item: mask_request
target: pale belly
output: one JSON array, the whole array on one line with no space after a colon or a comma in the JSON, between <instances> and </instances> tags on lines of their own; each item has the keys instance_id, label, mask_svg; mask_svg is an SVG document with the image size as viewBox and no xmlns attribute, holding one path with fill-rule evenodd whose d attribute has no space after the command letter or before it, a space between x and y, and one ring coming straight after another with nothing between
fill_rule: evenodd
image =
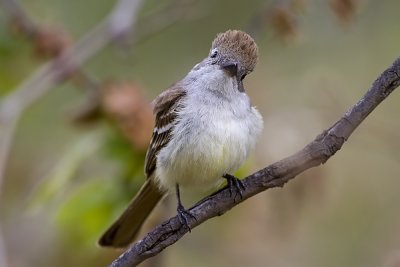
<instances>
[{"instance_id":1,"label":"pale belly","mask_svg":"<svg viewBox=\"0 0 400 267\"><path fill-rule=\"evenodd\" d=\"M177 156L176 160L173 165L176 172L176 182L184 187L191 186L210 187L215 186L222 181L222 175L234 172L246 158L248 153L247 149L246 138L239 127L234 124L225 123L219 126L219 131L223 131L224 135L215 135L215 129L212 129L199 135L196 142L187 144L183 150Z\"/></svg>"},{"instance_id":2,"label":"pale belly","mask_svg":"<svg viewBox=\"0 0 400 267\"><path fill-rule=\"evenodd\" d=\"M202 123L201 127L193 127L185 132L184 131L176 133L175 142L171 142L164 150L160 152L157 163L156 178L163 189L174 190L176 183L183 187L193 187L201 189L208 189L220 185L223 181L222 176L227 173L231 173L235 172L247 157L249 152L253 147L258 134L254 134L261 129L260 123L262 124L261 120L254 114L249 114L249 116L254 116L254 120L245 120L247 121L227 119L223 117L214 116L212 121Z\"/></svg>"}]
</instances>

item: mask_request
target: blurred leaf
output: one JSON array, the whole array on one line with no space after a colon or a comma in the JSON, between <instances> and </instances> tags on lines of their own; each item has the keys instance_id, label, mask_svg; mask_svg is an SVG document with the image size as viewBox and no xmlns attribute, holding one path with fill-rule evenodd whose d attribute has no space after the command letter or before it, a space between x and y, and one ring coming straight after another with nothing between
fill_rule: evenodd
<instances>
[{"instance_id":1,"label":"blurred leaf","mask_svg":"<svg viewBox=\"0 0 400 267\"><path fill-rule=\"evenodd\" d=\"M33 37L34 49L34 53L37 57L42 58L40 57L47 58L51 58L55 57L59 55L69 47L72 42L72 38L64 31L60 29L54 29L49 27L47 28L43 28Z\"/></svg>"},{"instance_id":2,"label":"blurred leaf","mask_svg":"<svg viewBox=\"0 0 400 267\"><path fill-rule=\"evenodd\" d=\"M144 166L145 152L133 149L131 143L120 135L118 130L115 128L108 133L105 141L104 152L107 159L115 161L118 165L119 169L119 172L117 176L121 178L120 182L121 181L130 184L133 182L137 185L138 189L144 178ZM132 191L128 187L129 191ZM132 195L132 192L128 193Z\"/></svg>"},{"instance_id":3,"label":"blurred leaf","mask_svg":"<svg viewBox=\"0 0 400 267\"><path fill-rule=\"evenodd\" d=\"M60 207L56 217L56 222L62 229L62 233L68 233L67 238L76 244L85 246L94 247L94 243L101 232L113 218L117 211L119 212L125 204L121 200L120 189L117 184L109 183L105 183L103 178L97 177L97 179L91 180L77 187L75 191L71 193L69 199ZM120 208L116 208L118 203L121 203Z\"/></svg>"},{"instance_id":4,"label":"blurred leaf","mask_svg":"<svg viewBox=\"0 0 400 267\"><path fill-rule=\"evenodd\" d=\"M353 20L357 12L359 1L357 0L330 0L329 3L336 16L341 23L346 26Z\"/></svg>"},{"instance_id":5,"label":"blurred leaf","mask_svg":"<svg viewBox=\"0 0 400 267\"><path fill-rule=\"evenodd\" d=\"M91 132L82 135L70 149L64 152L63 156L50 172L47 177L44 178L42 182L34 193L29 209L34 210L43 207L45 203L51 202L59 193L64 191L63 189L66 185L74 176L76 172L86 159L87 159L92 155L97 152L100 146L104 142L100 139L104 138L97 132Z\"/></svg>"},{"instance_id":6,"label":"blurred leaf","mask_svg":"<svg viewBox=\"0 0 400 267\"><path fill-rule=\"evenodd\" d=\"M299 31L298 18L298 12L299 12L295 6L291 6L289 3L283 2L278 1L270 10L265 10L268 12L267 16L267 20L271 25L273 29L276 33L278 37L285 41L290 41L294 40L297 36Z\"/></svg>"},{"instance_id":7,"label":"blurred leaf","mask_svg":"<svg viewBox=\"0 0 400 267\"><path fill-rule=\"evenodd\" d=\"M129 140L132 146L136 150L146 151L153 131L154 121L153 109L145 95L145 90L143 87L131 82L110 82L102 86L101 105L103 110L108 116L118 127L125 138Z\"/></svg>"}]
</instances>

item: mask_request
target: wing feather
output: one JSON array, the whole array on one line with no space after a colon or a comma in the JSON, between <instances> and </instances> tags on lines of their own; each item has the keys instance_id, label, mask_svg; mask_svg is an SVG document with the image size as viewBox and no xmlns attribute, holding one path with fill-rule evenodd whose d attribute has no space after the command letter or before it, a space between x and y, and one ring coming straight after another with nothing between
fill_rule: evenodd
<instances>
[{"instance_id":1,"label":"wing feather","mask_svg":"<svg viewBox=\"0 0 400 267\"><path fill-rule=\"evenodd\" d=\"M157 156L159 152L162 148L166 146L171 139L171 134L174 127L177 116L178 111L182 106L182 98L187 94L180 86L174 85L165 91L156 98L153 103L154 104L155 122L155 126L151 140L150 145L147 151L145 165L145 173L147 177L150 177L156 169Z\"/></svg>"}]
</instances>

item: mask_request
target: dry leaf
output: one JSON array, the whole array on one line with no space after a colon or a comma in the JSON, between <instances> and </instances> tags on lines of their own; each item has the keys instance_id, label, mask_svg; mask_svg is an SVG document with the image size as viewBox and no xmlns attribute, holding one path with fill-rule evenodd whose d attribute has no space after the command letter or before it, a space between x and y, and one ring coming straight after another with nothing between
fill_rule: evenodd
<instances>
[{"instance_id":1,"label":"dry leaf","mask_svg":"<svg viewBox=\"0 0 400 267\"><path fill-rule=\"evenodd\" d=\"M121 130L124 136L137 148L144 150L146 150L149 144L154 124L154 119L152 109L150 103L144 96L142 89L137 85L127 82L122 83L114 83L106 85L104 88L101 99L103 111L113 120L115 121L117 125Z\"/></svg>"},{"instance_id":2,"label":"dry leaf","mask_svg":"<svg viewBox=\"0 0 400 267\"><path fill-rule=\"evenodd\" d=\"M285 5L278 5L269 10L268 19L274 29L280 38L286 41L293 40L297 35L298 29L298 25L296 16L289 6Z\"/></svg>"},{"instance_id":3,"label":"dry leaf","mask_svg":"<svg viewBox=\"0 0 400 267\"><path fill-rule=\"evenodd\" d=\"M341 22L345 25L347 25L354 19L357 9L359 0L330 0L329 2L332 9L339 20Z\"/></svg>"},{"instance_id":4,"label":"dry leaf","mask_svg":"<svg viewBox=\"0 0 400 267\"><path fill-rule=\"evenodd\" d=\"M39 57L51 57L49 58L55 57L61 54L72 42L71 37L66 33L60 30L51 29L47 29L41 28L33 37L34 49L35 55Z\"/></svg>"}]
</instances>

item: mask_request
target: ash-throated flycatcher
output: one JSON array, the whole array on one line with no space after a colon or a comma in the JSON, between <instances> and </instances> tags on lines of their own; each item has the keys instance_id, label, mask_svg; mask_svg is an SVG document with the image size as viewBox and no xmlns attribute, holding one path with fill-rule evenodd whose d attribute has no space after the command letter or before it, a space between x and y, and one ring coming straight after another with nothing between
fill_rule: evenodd
<instances>
[{"instance_id":1,"label":"ash-throated flycatcher","mask_svg":"<svg viewBox=\"0 0 400 267\"><path fill-rule=\"evenodd\" d=\"M193 215L182 206L179 191L180 187L206 187L217 186L225 177L232 193L233 189L240 194L244 188L240 180L231 175L247 157L249 153L254 147L263 126L262 118L258 111L252 106L243 86L243 80L248 73L252 72L258 60L258 49L256 44L250 36L242 31L229 30L223 33L218 34L214 40L208 57L195 66L182 80L176 83L162 93L154 100L155 126L150 145L147 152L145 167L146 182L124 212L118 219L102 236L99 241L100 246L125 247L131 243L145 220L156 205L165 194L175 190L178 201L177 213L182 223L188 227L188 222Z\"/></svg>"}]
</instances>

